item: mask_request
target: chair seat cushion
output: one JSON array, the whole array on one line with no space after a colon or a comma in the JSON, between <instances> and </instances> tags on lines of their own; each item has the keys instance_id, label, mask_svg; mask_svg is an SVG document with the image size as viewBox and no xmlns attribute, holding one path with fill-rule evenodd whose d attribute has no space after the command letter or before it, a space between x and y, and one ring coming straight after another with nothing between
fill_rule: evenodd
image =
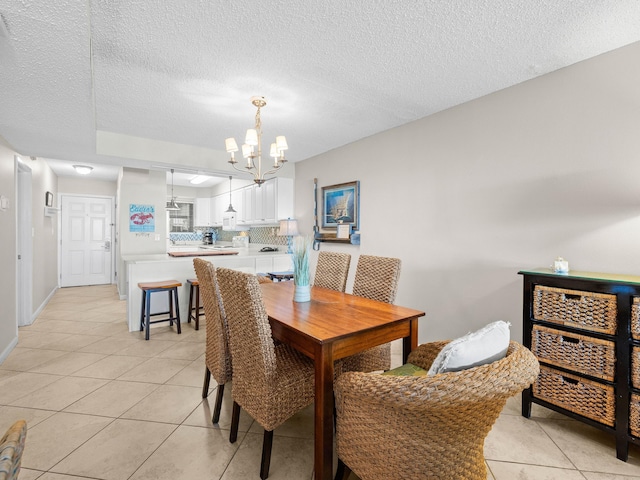
<instances>
[{"instance_id":1,"label":"chair seat cushion","mask_svg":"<svg viewBox=\"0 0 640 480\"><path fill-rule=\"evenodd\" d=\"M452 371L458 371L494 362L505 357L510 342L509 323L502 321L495 321L476 331L451 341L439 352L428 371L429 376Z\"/></svg>"},{"instance_id":2,"label":"chair seat cushion","mask_svg":"<svg viewBox=\"0 0 640 480\"><path fill-rule=\"evenodd\" d=\"M408 363L398 367L387 371L381 374L383 375L400 376L426 376L428 371L410 363Z\"/></svg>"}]
</instances>

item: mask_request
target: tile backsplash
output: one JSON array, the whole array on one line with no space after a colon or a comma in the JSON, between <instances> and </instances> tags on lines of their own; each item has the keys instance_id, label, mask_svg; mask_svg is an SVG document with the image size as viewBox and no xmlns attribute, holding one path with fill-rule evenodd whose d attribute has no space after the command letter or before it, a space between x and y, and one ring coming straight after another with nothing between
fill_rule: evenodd
<instances>
[{"instance_id":1,"label":"tile backsplash","mask_svg":"<svg viewBox=\"0 0 640 480\"><path fill-rule=\"evenodd\" d=\"M184 233L169 233L169 239L174 242L198 241L202 241L203 237L203 232L188 232Z\"/></svg>"},{"instance_id":2,"label":"tile backsplash","mask_svg":"<svg viewBox=\"0 0 640 480\"><path fill-rule=\"evenodd\" d=\"M252 227L248 230L249 242L251 243L280 245L286 245L286 237L277 235L278 227L269 226L267 227ZM170 234L170 239L174 240L173 235L179 235L194 236L194 240L202 240L202 232L213 232L215 240L220 241L231 242L234 236L240 235L239 231L225 231L221 228L201 227L195 227L199 232L195 233L175 234ZM190 241L192 240L180 237L175 239L175 241Z\"/></svg>"}]
</instances>

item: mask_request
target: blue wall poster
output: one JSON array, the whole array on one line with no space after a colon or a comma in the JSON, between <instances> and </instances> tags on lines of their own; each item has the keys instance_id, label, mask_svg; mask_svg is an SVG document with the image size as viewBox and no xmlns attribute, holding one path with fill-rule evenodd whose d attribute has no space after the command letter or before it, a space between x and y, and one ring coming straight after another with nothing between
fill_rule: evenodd
<instances>
[{"instance_id":1,"label":"blue wall poster","mask_svg":"<svg viewBox=\"0 0 640 480\"><path fill-rule=\"evenodd\" d=\"M154 205L130 204L129 209L129 232L155 232L155 209Z\"/></svg>"}]
</instances>

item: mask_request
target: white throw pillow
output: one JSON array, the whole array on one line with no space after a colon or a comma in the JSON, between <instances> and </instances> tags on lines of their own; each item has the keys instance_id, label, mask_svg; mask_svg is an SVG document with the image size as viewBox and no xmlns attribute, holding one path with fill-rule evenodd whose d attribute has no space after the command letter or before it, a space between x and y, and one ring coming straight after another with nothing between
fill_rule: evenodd
<instances>
[{"instance_id":1,"label":"white throw pillow","mask_svg":"<svg viewBox=\"0 0 640 480\"><path fill-rule=\"evenodd\" d=\"M510 341L509 323L500 320L489 324L477 331L451 341L442 349L434 360L427 374L429 376L452 371L458 371L493 362L505 357Z\"/></svg>"}]
</instances>

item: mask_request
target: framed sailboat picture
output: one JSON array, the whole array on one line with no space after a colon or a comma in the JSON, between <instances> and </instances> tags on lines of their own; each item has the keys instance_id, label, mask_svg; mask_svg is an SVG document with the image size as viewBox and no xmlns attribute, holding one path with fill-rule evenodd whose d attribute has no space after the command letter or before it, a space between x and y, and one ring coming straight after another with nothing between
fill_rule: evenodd
<instances>
[{"instance_id":1,"label":"framed sailboat picture","mask_svg":"<svg viewBox=\"0 0 640 480\"><path fill-rule=\"evenodd\" d=\"M354 231L359 229L359 180L351 182L322 187L323 208L322 223L322 228L336 228L340 225L351 225Z\"/></svg>"}]
</instances>

